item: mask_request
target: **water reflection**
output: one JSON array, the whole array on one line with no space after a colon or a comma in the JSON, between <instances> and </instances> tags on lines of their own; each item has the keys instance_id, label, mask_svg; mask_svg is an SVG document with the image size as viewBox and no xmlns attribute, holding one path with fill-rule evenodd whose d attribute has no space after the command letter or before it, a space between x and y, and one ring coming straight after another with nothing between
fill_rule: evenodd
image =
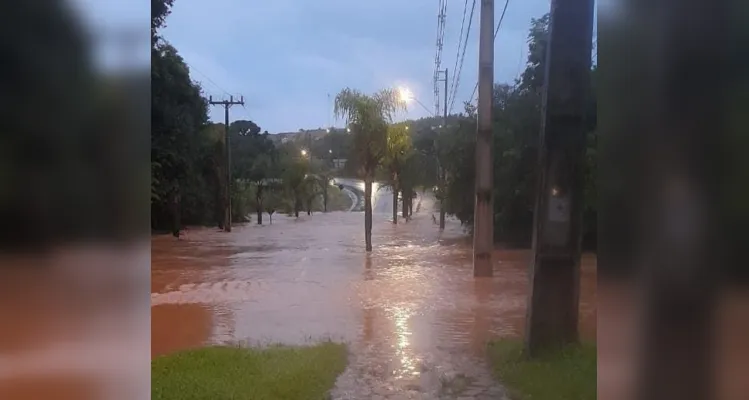
<instances>
[{"instance_id":1,"label":"water reflection","mask_svg":"<svg viewBox=\"0 0 749 400\"><path fill-rule=\"evenodd\" d=\"M183 347L229 341L305 343L312 339L330 338L346 340L351 346L351 367L339 380L335 394L343 398L367 398L379 391L382 397L395 390L437 394L444 383L459 373L471 377L471 382L483 382L483 389L474 388L476 399L489 393L492 381L482 360L486 341L496 336L515 336L523 334L527 285L528 250L497 250L494 278L476 280L472 277L470 244L458 222L451 220L443 233L431 221L432 198L423 197L421 209L410 222L395 226L388 221L389 213L375 213L373 234L374 252L368 256L363 250L362 214L338 212L294 219L279 215L272 226L238 225L230 235L213 229L195 229L188 232L188 240L178 242L170 238L155 238L152 272L153 354L162 354ZM595 338L595 257L586 257L583 263L581 286L581 330L584 337Z\"/></svg>"},{"instance_id":2,"label":"water reflection","mask_svg":"<svg viewBox=\"0 0 749 400\"><path fill-rule=\"evenodd\" d=\"M412 353L409 340L412 333L409 327L409 320L413 311L403 307L395 307L391 313L395 327L396 343L396 355L400 362L400 368L392 373L399 378L403 378L413 375L418 375L417 362Z\"/></svg>"}]
</instances>

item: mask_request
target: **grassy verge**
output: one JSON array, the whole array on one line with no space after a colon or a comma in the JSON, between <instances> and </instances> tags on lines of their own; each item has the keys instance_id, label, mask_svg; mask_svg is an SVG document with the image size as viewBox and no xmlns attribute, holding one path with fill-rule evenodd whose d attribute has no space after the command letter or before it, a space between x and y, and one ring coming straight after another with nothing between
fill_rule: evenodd
<instances>
[{"instance_id":1,"label":"grassy verge","mask_svg":"<svg viewBox=\"0 0 749 400\"><path fill-rule=\"evenodd\" d=\"M513 400L596 400L597 377L597 357L595 345L581 345L568 347L557 353L544 356L534 360L528 360L523 353L523 343L518 340L501 340L489 344L489 355L495 374L508 391L509 397Z\"/></svg>"},{"instance_id":2,"label":"grassy verge","mask_svg":"<svg viewBox=\"0 0 749 400\"><path fill-rule=\"evenodd\" d=\"M329 390L333 387L337 376L344 370L347 358L345 345L328 342L308 347L296 347L274 346L260 349L237 347L210 347L176 353L152 360L152 400L195 400L199 399L232 400L292 400L299 399L310 400L325 399Z\"/></svg>"}]
</instances>

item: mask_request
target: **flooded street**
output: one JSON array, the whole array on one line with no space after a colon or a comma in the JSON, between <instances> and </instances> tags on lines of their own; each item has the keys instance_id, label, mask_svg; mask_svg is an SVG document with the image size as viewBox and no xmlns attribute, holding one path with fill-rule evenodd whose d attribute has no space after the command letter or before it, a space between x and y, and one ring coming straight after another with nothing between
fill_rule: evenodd
<instances>
[{"instance_id":1,"label":"flooded street","mask_svg":"<svg viewBox=\"0 0 749 400\"><path fill-rule=\"evenodd\" d=\"M299 220L280 215L273 218L273 225L237 225L229 235L214 228L188 229L185 240L177 241L169 235L152 238L152 356L192 347L229 342L302 344L327 339L348 342L351 350L350 366L337 382L332 398L353 399L400 398L501 398L501 389L491 377L484 360L486 342L492 338L522 336L525 314L529 250L496 250L494 279L473 279L470 243L457 220L449 220L445 232L440 232L432 220L433 199L425 196L410 222L393 225L389 220L389 195L383 192L374 206L373 251L369 256L364 251L363 213L340 212L300 216ZM594 341L596 333L596 286L595 255L584 255L581 278L581 335Z\"/></svg>"}]
</instances>

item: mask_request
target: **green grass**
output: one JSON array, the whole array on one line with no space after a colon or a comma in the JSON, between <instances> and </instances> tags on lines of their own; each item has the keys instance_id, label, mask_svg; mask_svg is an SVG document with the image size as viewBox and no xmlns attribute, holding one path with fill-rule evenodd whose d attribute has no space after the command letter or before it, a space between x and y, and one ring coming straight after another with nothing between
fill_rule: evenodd
<instances>
[{"instance_id":1,"label":"green grass","mask_svg":"<svg viewBox=\"0 0 749 400\"><path fill-rule=\"evenodd\" d=\"M597 376L597 361L596 346L589 344L571 346L556 353L543 356L533 360L528 360L523 353L523 342L516 340L501 340L489 344L489 357L496 376L507 389L511 400L596 400Z\"/></svg>"},{"instance_id":2,"label":"green grass","mask_svg":"<svg viewBox=\"0 0 749 400\"><path fill-rule=\"evenodd\" d=\"M167 355L152 360L152 400L242 400L246 399L261 400L323 400L333 386L337 377L345 368L347 357L346 345L327 342L315 346L299 347L272 346L267 348L223 347L209 347Z\"/></svg>"}]
</instances>

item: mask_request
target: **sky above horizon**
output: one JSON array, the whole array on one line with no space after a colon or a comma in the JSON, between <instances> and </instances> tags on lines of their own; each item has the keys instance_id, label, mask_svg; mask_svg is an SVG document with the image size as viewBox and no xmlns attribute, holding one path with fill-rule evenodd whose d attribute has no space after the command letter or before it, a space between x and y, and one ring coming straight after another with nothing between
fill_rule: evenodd
<instances>
[{"instance_id":1,"label":"sky above horizon","mask_svg":"<svg viewBox=\"0 0 749 400\"><path fill-rule=\"evenodd\" d=\"M230 120L250 119L269 132L276 133L330 126L342 126L343 122L334 118L330 99L344 87L356 88L368 94L385 87L405 86L432 112L434 108L433 77L437 24L438 0L390 0L368 1L340 0L221 0L199 1L176 0L161 34L177 49L191 69L191 77L202 85L206 96L217 98L244 95L245 106L233 106L230 112ZM526 39L531 20L549 11L549 0L510 1L495 44L495 83L512 82L524 69L527 52ZM76 0L89 20L106 21L108 25L133 24L151 14L144 1L122 2L111 0ZM477 79L479 12L481 2L477 0L453 111L458 112L471 95ZM442 67L454 72L464 1L448 1ZM400 119L425 117L431 114L414 102ZM210 110L211 120L223 122L223 108L213 105ZM505 1L497 0L495 4L495 23L499 20ZM469 0L466 15L466 28L473 0Z\"/></svg>"}]
</instances>

